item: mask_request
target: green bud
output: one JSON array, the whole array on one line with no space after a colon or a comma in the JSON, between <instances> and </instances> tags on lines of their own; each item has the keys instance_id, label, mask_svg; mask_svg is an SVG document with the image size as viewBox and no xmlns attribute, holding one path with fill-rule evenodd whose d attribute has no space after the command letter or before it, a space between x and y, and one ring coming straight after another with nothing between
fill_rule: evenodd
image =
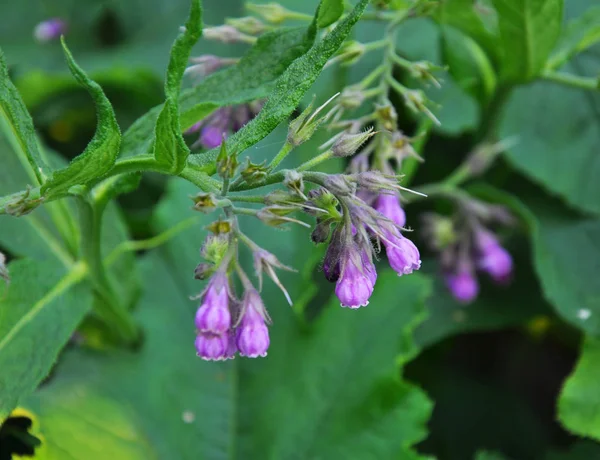
<instances>
[{"instance_id":1,"label":"green bud","mask_svg":"<svg viewBox=\"0 0 600 460\"><path fill-rule=\"evenodd\" d=\"M345 132L341 134L331 148L334 156L339 157L344 157L353 155L366 141L374 135L373 128L368 128L366 131L354 134Z\"/></svg>"},{"instance_id":2,"label":"green bud","mask_svg":"<svg viewBox=\"0 0 600 460\"><path fill-rule=\"evenodd\" d=\"M287 140L292 146L296 147L310 139L318 127L328 119L328 114L318 118L318 115L339 93L332 97L317 109L310 115L313 106L313 102L295 119L289 124Z\"/></svg>"},{"instance_id":3,"label":"green bud","mask_svg":"<svg viewBox=\"0 0 600 460\"><path fill-rule=\"evenodd\" d=\"M219 153L216 160L217 172L221 178L230 178L234 176L238 166L237 157L234 153L228 155L227 150L225 139L223 138L220 149Z\"/></svg>"},{"instance_id":4,"label":"green bud","mask_svg":"<svg viewBox=\"0 0 600 460\"><path fill-rule=\"evenodd\" d=\"M215 197L212 193L205 193L201 192L196 195L190 197L194 203L193 209L205 213L209 213L215 210L217 206L217 201Z\"/></svg>"},{"instance_id":5,"label":"green bud","mask_svg":"<svg viewBox=\"0 0 600 460\"><path fill-rule=\"evenodd\" d=\"M385 130L390 131L395 131L397 128L397 114L395 109L390 103L385 105L376 107L375 114L377 119L382 125Z\"/></svg>"},{"instance_id":6,"label":"green bud","mask_svg":"<svg viewBox=\"0 0 600 460\"><path fill-rule=\"evenodd\" d=\"M302 201L302 199L297 194L282 190L278 189L273 191L269 193L265 196L265 203L269 205L274 205L294 203Z\"/></svg>"},{"instance_id":7,"label":"green bud","mask_svg":"<svg viewBox=\"0 0 600 460\"><path fill-rule=\"evenodd\" d=\"M220 235L227 234L231 232L231 225L229 221L218 220L214 222L213 222L206 227L207 229L216 235Z\"/></svg>"},{"instance_id":8,"label":"green bud","mask_svg":"<svg viewBox=\"0 0 600 460\"><path fill-rule=\"evenodd\" d=\"M308 194L308 203L315 208L321 209L329 216L334 219L339 219L341 215L338 209L339 202L335 196L330 191L323 187L311 190ZM306 210L311 214L317 214L308 210ZM320 216L323 213L319 213Z\"/></svg>"},{"instance_id":9,"label":"green bud","mask_svg":"<svg viewBox=\"0 0 600 460\"><path fill-rule=\"evenodd\" d=\"M268 169L266 166L266 162L259 164L255 164L251 162L249 158L247 158L247 162L244 168L241 172L243 178L248 185L258 184L264 181L268 173Z\"/></svg>"},{"instance_id":10,"label":"green bud","mask_svg":"<svg viewBox=\"0 0 600 460\"><path fill-rule=\"evenodd\" d=\"M365 51L365 45L357 41L352 40L345 43L338 54L338 58L343 64L348 66L354 64L364 55Z\"/></svg>"},{"instance_id":11,"label":"green bud","mask_svg":"<svg viewBox=\"0 0 600 460\"><path fill-rule=\"evenodd\" d=\"M227 235L221 234L216 234L212 235L208 235L205 240L203 245L201 251L202 256L208 261L214 263L212 264L218 265L225 255L228 249L229 243L229 239Z\"/></svg>"},{"instance_id":12,"label":"green bud","mask_svg":"<svg viewBox=\"0 0 600 460\"><path fill-rule=\"evenodd\" d=\"M246 7L249 11L259 15L265 20L273 24L278 25L284 22L289 16L290 12L284 7L277 3L259 4L247 3Z\"/></svg>"},{"instance_id":13,"label":"green bud","mask_svg":"<svg viewBox=\"0 0 600 460\"><path fill-rule=\"evenodd\" d=\"M258 211L257 216L260 220L270 226L277 227L287 223L295 223L307 227L311 227L304 222L287 216L289 213L299 210L295 207L277 206L269 206Z\"/></svg>"},{"instance_id":14,"label":"green bud","mask_svg":"<svg viewBox=\"0 0 600 460\"><path fill-rule=\"evenodd\" d=\"M283 184L294 193L300 197L306 199L306 198L303 192L304 186L302 174L294 170L287 170L285 173Z\"/></svg>"},{"instance_id":15,"label":"green bud","mask_svg":"<svg viewBox=\"0 0 600 460\"><path fill-rule=\"evenodd\" d=\"M251 16L239 18L227 18L225 22L239 31L245 34L255 35L259 35L265 32L268 28L263 22L256 18Z\"/></svg>"}]
</instances>

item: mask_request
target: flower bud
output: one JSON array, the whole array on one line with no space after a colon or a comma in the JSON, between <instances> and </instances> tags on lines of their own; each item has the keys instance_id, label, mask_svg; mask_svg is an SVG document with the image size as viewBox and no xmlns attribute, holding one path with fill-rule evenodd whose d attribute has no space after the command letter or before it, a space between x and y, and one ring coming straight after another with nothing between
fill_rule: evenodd
<instances>
[{"instance_id":1,"label":"flower bud","mask_svg":"<svg viewBox=\"0 0 600 460\"><path fill-rule=\"evenodd\" d=\"M311 234L311 240L316 244L320 244L326 242L329 238L331 231L331 227L332 219L327 219L321 222L318 222Z\"/></svg>"},{"instance_id":2,"label":"flower bud","mask_svg":"<svg viewBox=\"0 0 600 460\"><path fill-rule=\"evenodd\" d=\"M227 153L226 143L224 141L221 145L221 148L216 160L217 172L221 178L229 178L234 176L238 166L237 157L233 152L230 154Z\"/></svg>"},{"instance_id":3,"label":"flower bud","mask_svg":"<svg viewBox=\"0 0 600 460\"><path fill-rule=\"evenodd\" d=\"M206 228L214 234L222 236L229 234L231 231L231 223L226 220L217 220L208 225Z\"/></svg>"},{"instance_id":4,"label":"flower bud","mask_svg":"<svg viewBox=\"0 0 600 460\"><path fill-rule=\"evenodd\" d=\"M201 144L206 148L210 149L215 148L221 145L223 141L227 137L225 133L218 127L214 125L209 125L202 128L200 139Z\"/></svg>"},{"instance_id":5,"label":"flower bud","mask_svg":"<svg viewBox=\"0 0 600 460\"><path fill-rule=\"evenodd\" d=\"M382 192L378 198L375 207L376 210L402 228L406 223L406 215L400 204L399 195L393 192L388 194Z\"/></svg>"},{"instance_id":6,"label":"flower bud","mask_svg":"<svg viewBox=\"0 0 600 460\"><path fill-rule=\"evenodd\" d=\"M295 223L309 228L310 226L304 222L287 216L286 215L298 210L296 207L288 206L280 206L274 205L263 208L257 212L256 216L263 222L270 226L277 227L283 224L290 223Z\"/></svg>"},{"instance_id":7,"label":"flower bud","mask_svg":"<svg viewBox=\"0 0 600 460\"><path fill-rule=\"evenodd\" d=\"M67 30L67 26L66 22L59 18L53 18L42 22L37 25L34 30L34 36L37 41L41 43L44 43L60 39L60 36L66 34Z\"/></svg>"},{"instance_id":8,"label":"flower bud","mask_svg":"<svg viewBox=\"0 0 600 460\"><path fill-rule=\"evenodd\" d=\"M241 32L233 26L225 24L220 26L204 28L202 32L203 37L209 40L213 40L228 44L235 43L254 43L255 38Z\"/></svg>"},{"instance_id":9,"label":"flower bud","mask_svg":"<svg viewBox=\"0 0 600 460\"><path fill-rule=\"evenodd\" d=\"M356 185L349 180L346 175L339 174L335 174L331 175L327 175L323 185L334 194L337 195L351 195L355 193L356 189Z\"/></svg>"},{"instance_id":10,"label":"flower bud","mask_svg":"<svg viewBox=\"0 0 600 460\"><path fill-rule=\"evenodd\" d=\"M245 356L251 358L262 357L266 356L270 342L268 329L265 323L265 309L261 298L257 291L253 289L249 289L245 293L243 300L242 307L243 316L236 332L236 344L241 356Z\"/></svg>"},{"instance_id":11,"label":"flower bud","mask_svg":"<svg viewBox=\"0 0 600 460\"><path fill-rule=\"evenodd\" d=\"M427 61L418 61L416 62L412 62L408 68L409 72L413 78L425 81L431 83L438 88L442 88L441 87L440 81L433 76L433 72L438 71L444 70L444 67L437 65Z\"/></svg>"},{"instance_id":12,"label":"flower bud","mask_svg":"<svg viewBox=\"0 0 600 460\"><path fill-rule=\"evenodd\" d=\"M432 103L426 97L424 92L421 90L413 90L405 89L403 94L405 103L408 108L413 111L423 113L435 123L439 126L441 123L439 120L431 111L427 106L427 105Z\"/></svg>"},{"instance_id":13,"label":"flower bud","mask_svg":"<svg viewBox=\"0 0 600 460\"><path fill-rule=\"evenodd\" d=\"M397 114L395 108L391 104L387 104L382 106L377 106L375 112L377 120L381 123L384 129L388 131L395 131L397 128Z\"/></svg>"},{"instance_id":14,"label":"flower bud","mask_svg":"<svg viewBox=\"0 0 600 460\"><path fill-rule=\"evenodd\" d=\"M284 205L288 204L302 201L303 200L296 195L284 190L277 189L267 194L264 198L265 204L272 205Z\"/></svg>"},{"instance_id":15,"label":"flower bud","mask_svg":"<svg viewBox=\"0 0 600 460\"><path fill-rule=\"evenodd\" d=\"M353 134L343 132L333 145L332 148L333 155L337 157L344 157L353 155L366 141L374 135L373 128L370 128L364 132Z\"/></svg>"},{"instance_id":16,"label":"flower bud","mask_svg":"<svg viewBox=\"0 0 600 460\"><path fill-rule=\"evenodd\" d=\"M347 307L353 309L368 305L370 296L372 295L376 278L376 274L375 267L361 255L358 249L352 247L344 250L340 260L341 272L336 284L335 292L343 307Z\"/></svg>"},{"instance_id":17,"label":"flower bud","mask_svg":"<svg viewBox=\"0 0 600 460\"><path fill-rule=\"evenodd\" d=\"M358 87L354 86L349 86L344 89L341 94L337 104L346 110L352 110L356 109L361 106L365 99L364 91Z\"/></svg>"},{"instance_id":18,"label":"flower bud","mask_svg":"<svg viewBox=\"0 0 600 460\"><path fill-rule=\"evenodd\" d=\"M249 11L259 15L268 22L273 24L278 25L285 21L290 15L290 11L285 8L279 4L274 2L266 4L257 4L249 3L245 5Z\"/></svg>"},{"instance_id":19,"label":"flower bud","mask_svg":"<svg viewBox=\"0 0 600 460\"><path fill-rule=\"evenodd\" d=\"M492 233L483 229L478 229L475 234L475 243L477 251L477 267L486 272L498 283L504 283L509 279L512 272L513 263L510 254L500 244Z\"/></svg>"},{"instance_id":20,"label":"flower bud","mask_svg":"<svg viewBox=\"0 0 600 460\"><path fill-rule=\"evenodd\" d=\"M311 115L313 105L312 101L309 105L299 116L289 124L287 140L292 146L296 147L310 139L318 127L327 120L328 115L318 117L318 115L339 93L332 97L322 105L315 110Z\"/></svg>"},{"instance_id":21,"label":"flower bud","mask_svg":"<svg viewBox=\"0 0 600 460\"><path fill-rule=\"evenodd\" d=\"M207 361L220 361L228 358L229 342L228 334L218 334L218 335L207 333L201 333L196 336L195 345L198 356Z\"/></svg>"},{"instance_id":22,"label":"flower bud","mask_svg":"<svg viewBox=\"0 0 600 460\"><path fill-rule=\"evenodd\" d=\"M191 198L194 203L193 209L207 214L215 210L217 206L216 197L211 193L205 193L201 192L191 197Z\"/></svg>"},{"instance_id":23,"label":"flower bud","mask_svg":"<svg viewBox=\"0 0 600 460\"><path fill-rule=\"evenodd\" d=\"M201 249L201 253L204 258L210 262L218 265L223 258L228 248L229 244L229 240L225 234L217 234L213 235L209 234L206 238Z\"/></svg>"},{"instance_id":24,"label":"flower bud","mask_svg":"<svg viewBox=\"0 0 600 460\"><path fill-rule=\"evenodd\" d=\"M395 235L388 235L388 241L384 241L389 264L395 270L399 276L410 274L415 270L419 269L421 265L420 254L417 248L411 240L399 234L399 232Z\"/></svg>"},{"instance_id":25,"label":"flower bud","mask_svg":"<svg viewBox=\"0 0 600 460\"><path fill-rule=\"evenodd\" d=\"M354 64L364 55L365 51L365 45L359 42L354 40L349 41L345 42L338 54L337 59L341 61L344 65L349 66Z\"/></svg>"},{"instance_id":26,"label":"flower bud","mask_svg":"<svg viewBox=\"0 0 600 460\"><path fill-rule=\"evenodd\" d=\"M477 297L479 290L479 286L471 266L466 264L461 264L456 271L445 274L445 281L448 288L454 298L461 303L467 304L472 302Z\"/></svg>"},{"instance_id":27,"label":"flower bud","mask_svg":"<svg viewBox=\"0 0 600 460\"><path fill-rule=\"evenodd\" d=\"M254 35L259 35L265 32L268 28L263 22L256 18L252 16L246 16L248 17L236 18L227 18L225 22L239 31L245 34Z\"/></svg>"},{"instance_id":28,"label":"flower bud","mask_svg":"<svg viewBox=\"0 0 600 460\"><path fill-rule=\"evenodd\" d=\"M211 74L220 69L220 68L228 61L224 59L214 55L207 54L200 56L191 58L190 60L193 64L185 69L184 75L189 75L200 78Z\"/></svg>"},{"instance_id":29,"label":"flower bud","mask_svg":"<svg viewBox=\"0 0 600 460\"><path fill-rule=\"evenodd\" d=\"M259 164L255 164L251 162L249 158L247 158L247 162L244 168L241 172L241 174L246 183L250 185L258 184L264 181L268 173L268 169L265 162Z\"/></svg>"},{"instance_id":30,"label":"flower bud","mask_svg":"<svg viewBox=\"0 0 600 460\"><path fill-rule=\"evenodd\" d=\"M19 192L0 199L0 211L3 210L7 214L15 217L19 217L28 214L38 207L44 201L44 197L40 196L39 188L33 189L28 185L26 191Z\"/></svg>"},{"instance_id":31,"label":"flower bud","mask_svg":"<svg viewBox=\"0 0 600 460\"><path fill-rule=\"evenodd\" d=\"M303 192L304 186L302 174L295 170L287 170L285 173L283 184L289 189L297 195L302 198L307 199L306 198Z\"/></svg>"},{"instance_id":32,"label":"flower bud","mask_svg":"<svg viewBox=\"0 0 600 460\"><path fill-rule=\"evenodd\" d=\"M231 314L229 308L229 282L226 275L222 272L217 272L210 280L207 288L203 297L202 303L196 313L195 320L196 327L200 332L216 334L222 334L228 331L231 326Z\"/></svg>"}]
</instances>

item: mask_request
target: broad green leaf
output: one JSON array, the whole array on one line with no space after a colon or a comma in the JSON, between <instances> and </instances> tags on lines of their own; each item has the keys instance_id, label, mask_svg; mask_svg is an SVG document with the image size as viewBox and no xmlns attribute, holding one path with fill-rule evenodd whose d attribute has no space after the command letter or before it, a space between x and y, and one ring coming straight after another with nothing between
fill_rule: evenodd
<instances>
[{"instance_id":1,"label":"broad green leaf","mask_svg":"<svg viewBox=\"0 0 600 460\"><path fill-rule=\"evenodd\" d=\"M276 30L265 34L259 38L254 46L241 59L239 63L209 76L192 88L183 91L179 101L181 129L186 129L212 112L218 107L243 103L266 97L273 88L274 83L294 59L305 53L314 40L314 31L302 28ZM125 133L123 139L123 155L136 155L150 152L157 117L161 110L160 106L153 109L136 121Z\"/></svg>"},{"instance_id":2,"label":"broad green leaf","mask_svg":"<svg viewBox=\"0 0 600 460\"><path fill-rule=\"evenodd\" d=\"M119 153L121 135L112 106L99 85L90 79L76 63L63 40L63 47L70 71L78 82L90 93L96 105L98 118L96 133L83 153L78 156L65 168L54 172L41 189L42 193L46 198L50 198L66 194L69 188L75 185L83 185L103 175L111 169Z\"/></svg>"},{"instance_id":3,"label":"broad green leaf","mask_svg":"<svg viewBox=\"0 0 600 460\"><path fill-rule=\"evenodd\" d=\"M87 271L86 267L80 264L74 265L66 272L54 263L29 260L22 260L10 263L11 283L7 288L0 285L0 372L0 420L3 420L22 398L30 394L48 374L58 355L83 317L91 307L91 291L86 284L80 284Z\"/></svg>"},{"instance_id":4,"label":"broad green leaf","mask_svg":"<svg viewBox=\"0 0 600 460\"><path fill-rule=\"evenodd\" d=\"M360 0L353 10L337 25L335 29L315 44L303 55L294 61L278 79L272 92L260 113L237 133L228 140L228 148L239 153L252 146L265 137L292 113L304 95L315 81L330 57L334 54L344 41L368 4L368 0ZM192 167L208 173L213 173L215 168L214 161L219 149L214 149L207 153L189 156L189 162Z\"/></svg>"},{"instance_id":5,"label":"broad green leaf","mask_svg":"<svg viewBox=\"0 0 600 460\"><path fill-rule=\"evenodd\" d=\"M499 133L502 138L518 136L518 143L505 153L513 166L525 173L553 194L557 194L575 207L590 212L600 213L600 182L595 179L600 173L600 156L598 156L598 146L600 142L600 125L599 120L600 96L591 93L546 82L540 82L516 90L508 102L500 122ZM585 74L593 75L595 71L600 71L600 66L596 61ZM581 62L575 66L568 65L566 71L571 72L582 69Z\"/></svg>"},{"instance_id":6,"label":"broad green leaf","mask_svg":"<svg viewBox=\"0 0 600 460\"><path fill-rule=\"evenodd\" d=\"M322 0L320 4L317 16L317 24L319 28L323 28L328 26L332 24L338 20L341 16L344 10L344 4L343 0Z\"/></svg>"},{"instance_id":7,"label":"broad green leaf","mask_svg":"<svg viewBox=\"0 0 600 460\"><path fill-rule=\"evenodd\" d=\"M495 61L498 53L496 22L495 11L492 9L483 8L479 7L474 0L447 0L438 4L433 16L436 22L442 25L450 26L457 29L477 43L484 51L490 61Z\"/></svg>"},{"instance_id":8,"label":"broad green leaf","mask_svg":"<svg viewBox=\"0 0 600 460\"><path fill-rule=\"evenodd\" d=\"M600 339L587 337L583 343L581 355L575 369L566 381L558 401L558 418L565 428L576 435L600 440L600 395L598 388L600 377Z\"/></svg>"},{"instance_id":9,"label":"broad green leaf","mask_svg":"<svg viewBox=\"0 0 600 460\"><path fill-rule=\"evenodd\" d=\"M13 147L14 153L22 163L29 176L30 183L34 186L40 185L44 182L45 174L49 171L40 156L32 119L19 93L9 78L8 70L2 50L0 48L0 127L7 135L9 141Z\"/></svg>"},{"instance_id":10,"label":"broad green leaf","mask_svg":"<svg viewBox=\"0 0 600 460\"><path fill-rule=\"evenodd\" d=\"M185 30L180 34L173 45L165 82L165 90L166 100L156 122L154 142L154 157L158 164L167 171L173 174L177 174L183 170L188 156L190 152L183 138L179 118L179 112L178 101L183 77L192 49L202 32L202 11L199 0L192 0L190 14L185 26Z\"/></svg>"},{"instance_id":11,"label":"broad green leaf","mask_svg":"<svg viewBox=\"0 0 600 460\"><path fill-rule=\"evenodd\" d=\"M528 81L536 77L543 68L550 53L554 47L561 31L563 8L563 0L492 0L497 11L500 36L500 47L501 75L503 79L512 82L521 82Z\"/></svg>"},{"instance_id":12,"label":"broad green leaf","mask_svg":"<svg viewBox=\"0 0 600 460\"><path fill-rule=\"evenodd\" d=\"M475 457L475 460L510 460L509 458L497 452L487 451L478 451Z\"/></svg>"},{"instance_id":13,"label":"broad green leaf","mask_svg":"<svg viewBox=\"0 0 600 460\"><path fill-rule=\"evenodd\" d=\"M596 6L589 9L582 15L569 22L561 35L555 48L546 66L551 69L557 69L567 62L575 55L590 47L596 43L600 42L600 7Z\"/></svg>"},{"instance_id":14,"label":"broad green leaf","mask_svg":"<svg viewBox=\"0 0 600 460\"><path fill-rule=\"evenodd\" d=\"M449 72L460 87L484 105L489 102L496 89L496 76L490 60L480 46L471 38L457 30L447 26L442 28L442 53L444 62L449 68Z\"/></svg>"}]
</instances>

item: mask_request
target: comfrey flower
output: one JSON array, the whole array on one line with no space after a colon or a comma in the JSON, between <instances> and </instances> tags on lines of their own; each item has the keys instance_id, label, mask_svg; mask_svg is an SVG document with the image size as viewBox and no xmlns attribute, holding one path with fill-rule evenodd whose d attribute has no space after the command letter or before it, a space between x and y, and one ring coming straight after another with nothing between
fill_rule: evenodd
<instances>
[{"instance_id":1,"label":"comfrey flower","mask_svg":"<svg viewBox=\"0 0 600 460\"><path fill-rule=\"evenodd\" d=\"M373 292L377 276L375 267L372 262L369 254L365 250L361 251L356 245L352 244L342 250L340 257L339 264L340 273L336 285L335 292L343 307L347 307L353 309L368 305L371 296Z\"/></svg>"},{"instance_id":2,"label":"comfrey flower","mask_svg":"<svg viewBox=\"0 0 600 460\"><path fill-rule=\"evenodd\" d=\"M476 230L474 235L476 250L476 264L479 269L486 272L491 276L493 280L499 283L504 283L509 279L512 272L513 263L510 254L500 244L496 237L490 232L482 228Z\"/></svg>"},{"instance_id":3,"label":"comfrey flower","mask_svg":"<svg viewBox=\"0 0 600 460\"><path fill-rule=\"evenodd\" d=\"M458 265L454 271L445 274L445 281L449 290L455 299L460 302L466 304L472 302L477 297L479 290L478 282L474 272L472 264L468 261L464 261Z\"/></svg>"},{"instance_id":4,"label":"comfrey flower","mask_svg":"<svg viewBox=\"0 0 600 460\"><path fill-rule=\"evenodd\" d=\"M229 342L228 334L221 334L201 333L196 336L195 345L198 356L207 361L220 361L228 358Z\"/></svg>"},{"instance_id":5,"label":"comfrey flower","mask_svg":"<svg viewBox=\"0 0 600 460\"><path fill-rule=\"evenodd\" d=\"M203 333L222 334L228 331L231 325L231 315L229 305L229 289L227 275L221 271L217 271L211 278L202 300L202 304L197 311L195 319L196 328Z\"/></svg>"},{"instance_id":6,"label":"comfrey flower","mask_svg":"<svg viewBox=\"0 0 600 460\"><path fill-rule=\"evenodd\" d=\"M65 21L59 18L52 18L42 22L37 25L34 30L34 36L37 41L41 43L44 43L56 40L60 38L60 36L65 34L67 30L67 25Z\"/></svg>"},{"instance_id":7,"label":"comfrey flower","mask_svg":"<svg viewBox=\"0 0 600 460\"><path fill-rule=\"evenodd\" d=\"M186 131L185 134L191 134L200 132L199 139L192 146L192 148L197 148L201 146L210 149L220 146L223 140L227 138L230 134L238 131L259 112L262 107L262 102L257 102L253 103L221 108L216 111L210 116L195 124Z\"/></svg>"},{"instance_id":8,"label":"comfrey flower","mask_svg":"<svg viewBox=\"0 0 600 460\"><path fill-rule=\"evenodd\" d=\"M270 342L268 328L266 324L267 317L264 305L258 292L253 289L247 289L242 302L242 316L239 324L236 330L236 344L240 355L251 358L262 357L266 356Z\"/></svg>"}]
</instances>

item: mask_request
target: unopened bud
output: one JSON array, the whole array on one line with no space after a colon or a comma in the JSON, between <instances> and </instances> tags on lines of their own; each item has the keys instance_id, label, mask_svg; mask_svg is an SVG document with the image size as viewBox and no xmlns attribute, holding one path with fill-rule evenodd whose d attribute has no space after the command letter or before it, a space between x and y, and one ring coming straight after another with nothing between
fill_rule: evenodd
<instances>
[{"instance_id":1,"label":"unopened bud","mask_svg":"<svg viewBox=\"0 0 600 460\"><path fill-rule=\"evenodd\" d=\"M223 137L220 150L216 160L217 172L221 178L230 178L234 176L238 166L237 157L234 153L228 154L225 139L225 137Z\"/></svg>"},{"instance_id":2,"label":"unopened bud","mask_svg":"<svg viewBox=\"0 0 600 460\"><path fill-rule=\"evenodd\" d=\"M364 92L359 88L352 86L345 88L342 92L339 99L338 104L343 108L347 110L353 110L359 107L364 102L365 98Z\"/></svg>"},{"instance_id":3,"label":"unopened bud","mask_svg":"<svg viewBox=\"0 0 600 460\"><path fill-rule=\"evenodd\" d=\"M28 214L38 207L44 200L40 195L39 189L32 189L29 185L26 190L9 196L2 199L0 199L0 211L3 210L6 214L18 217Z\"/></svg>"},{"instance_id":4,"label":"unopened bud","mask_svg":"<svg viewBox=\"0 0 600 460\"><path fill-rule=\"evenodd\" d=\"M433 72L438 71L444 70L444 67L437 65L427 61L418 61L412 63L409 67L409 72L414 78L422 80L431 83L438 88L442 88L441 87L440 81L433 76Z\"/></svg>"},{"instance_id":5,"label":"unopened bud","mask_svg":"<svg viewBox=\"0 0 600 460\"><path fill-rule=\"evenodd\" d=\"M274 3L262 4L258 4L248 3L246 6L249 11L259 15L265 20L270 23L278 25L285 21L289 16L289 11L279 4L272 2Z\"/></svg>"},{"instance_id":6,"label":"unopened bud","mask_svg":"<svg viewBox=\"0 0 600 460\"><path fill-rule=\"evenodd\" d=\"M381 123L384 129L389 131L393 131L397 129L397 114L395 108L391 104L387 104L382 106L377 106L375 112L377 120Z\"/></svg>"},{"instance_id":7,"label":"unopened bud","mask_svg":"<svg viewBox=\"0 0 600 460\"><path fill-rule=\"evenodd\" d=\"M326 242L329 238L331 231L331 224L332 222L330 218L325 220L317 223L311 235L311 240L316 244L320 244Z\"/></svg>"},{"instance_id":8,"label":"unopened bud","mask_svg":"<svg viewBox=\"0 0 600 460\"><path fill-rule=\"evenodd\" d=\"M303 192L304 186L302 174L295 170L286 170L283 184L289 189L300 197L306 198Z\"/></svg>"},{"instance_id":9,"label":"unopened bud","mask_svg":"<svg viewBox=\"0 0 600 460\"><path fill-rule=\"evenodd\" d=\"M373 128L370 128L365 131L356 134L352 134L344 132L336 141L333 145L332 148L333 155L337 157L344 157L353 155L366 141L374 135Z\"/></svg>"},{"instance_id":10,"label":"unopened bud","mask_svg":"<svg viewBox=\"0 0 600 460\"><path fill-rule=\"evenodd\" d=\"M244 168L241 172L241 175L247 184L251 185L258 184L264 181L268 173L268 169L265 162L259 164L255 164L251 162L249 158L247 158L247 162Z\"/></svg>"},{"instance_id":11,"label":"unopened bud","mask_svg":"<svg viewBox=\"0 0 600 460\"><path fill-rule=\"evenodd\" d=\"M196 195L190 197L194 203L193 209L205 213L209 213L215 210L217 206L216 200L215 196L211 193L205 193L201 192Z\"/></svg>"},{"instance_id":12,"label":"unopened bud","mask_svg":"<svg viewBox=\"0 0 600 460\"><path fill-rule=\"evenodd\" d=\"M412 90L406 89L403 94L406 106L411 110L415 112L419 112L424 114L439 126L441 123L439 120L431 111L427 106L427 105L432 103L426 97L422 90Z\"/></svg>"},{"instance_id":13,"label":"unopened bud","mask_svg":"<svg viewBox=\"0 0 600 460\"><path fill-rule=\"evenodd\" d=\"M231 232L231 224L229 221L218 220L214 222L213 222L206 227L207 229L216 235L223 235L227 234Z\"/></svg>"},{"instance_id":14,"label":"unopened bud","mask_svg":"<svg viewBox=\"0 0 600 460\"><path fill-rule=\"evenodd\" d=\"M299 116L290 123L288 130L287 142L296 147L310 139L318 127L328 119L328 114L318 118L318 115L339 93L332 97L322 105L315 110L311 115L313 104L312 102Z\"/></svg>"},{"instance_id":15,"label":"unopened bud","mask_svg":"<svg viewBox=\"0 0 600 460\"><path fill-rule=\"evenodd\" d=\"M213 40L228 44L241 42L244 43L253 43L256 39L249 35L243 33L231 25L222 25L214 27L208 27L203 29L203 37L209 40Z\"/></svg>"},{"instance_id":16,"label":"unopened bud","mask_svg":"<svg viewBox=\"0 0 600 460\"><path fill-rule=\"evenodd\" d=\"M338 55L338 59L345 65L351 65L355 63L364 55L365 51L365 45L359 42L353 40L345 43L340 51Z\"/></svg>"},{"instance_id":17,"label":"unopened bud","mask_svg":"<svg viewBox=\"0 0 600 460\"><path fill-rule=\"evenodd\" d=\"M323 217L323 212L333 218L337 219L341 217L341 215L337 209L339 202L335 196L328 190L323 187L319 187L308 192L307 196L308 200L306 204L309 205L303 210L312 215Z\"/></svg>"},{"instance_id":18,"label":"unopened bud","mask_svg":"<svg viewBox=\"0 0 600 460\"><path fill-rule=\"evenodd\" d=\"M324 186L334 194L337 195L351 195L355 193L356 189L356 185L349 180L345 175L339 174L335 174L333 175L328 175L324 182Z\"/></svg>"},{"instance_id":19,"label":"unopened bud","mask_svg":"<svg viewBox=\"0 0 600 460\"><path fill-rule=\"evenodd\" d=\"M290 193L290 192L278 189L273 191L269 193L265 196L265 203L269 205L287 204L301 201L302 199L295 194Z\"/></svg>"},{"instance_id":20,"label":"unopened bud","mask_svg":"<svg viewBox=\"0 0 600 460\"><path fill-rule=\"evenodd\" d=\"M296 223L309 228L309 225L299 220L286 216L298 209L294 207L276 206L269 206L258 211L257 216L260 220L270 226L277 227L287 223Z\"/></svg>"},{"instance_id":21,"label":"unopened bud","mask_svg":"<svg viewBox=\"0 0 600 460\"><path fill-rule=\"evenodd\" d=\"M226 235L222 234L209 234L206 238L201 249L201 254L207 261L211 262L216 265L221 261L227 250L229 245L229 239Z\"/></svg>"},{"instance_id":22,"label":"unopened bud","mask_svg":"<svg viewBox=\"0 0 600 460\"><path fill-rule=\"evenodd\" d=\"M267 26L263 22L256 18L251 16L239 18L227 18L225 22L239 31L246 34L253 35L259 35L263 33L267 30Z\"/></svg>"},{"instance_id":23,"label":"unopened bud","mask_svg":"<svg viewBox=\"0 0 600 460\"><path fill-rule=\"evenodd\" d=\"M37 41L41 43L44 43L60 39L60 36L66 34L67 30L67 26L66 22L59 18L53 18L48 20L41 22L35 27L34 32L34 36Z\"/></svg>"},{"instance_id":24,"label":"unopened bud","mask_svg":"<svg viewBox=\"0 0 600 460\"><path fill-rule=\"evenodd\" d=\"M210 263L201 263L196 266L194 273L194 278L200 280L204 280L210 277L214 273L215 269L215 265Z\"/></svg>"}]
</instances>

